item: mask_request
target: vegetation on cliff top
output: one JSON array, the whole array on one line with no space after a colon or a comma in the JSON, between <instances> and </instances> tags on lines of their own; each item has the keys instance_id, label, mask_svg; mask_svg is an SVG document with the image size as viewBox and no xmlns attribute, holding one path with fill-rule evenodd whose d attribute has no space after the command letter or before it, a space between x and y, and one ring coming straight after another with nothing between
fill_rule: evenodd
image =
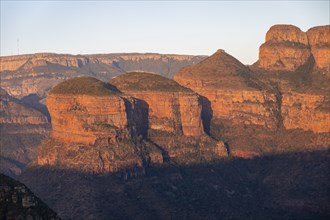
<instances>
[{"instance_id":1,"label":"vegetation on cliff top","mask_svg":"<svg viewBox=\"0 0 330 220\"><path fill-rule=\"evenodd\" d=\"M114 85L119 89L125 91L125 90L132 91L151 91L172 92L194 92L187 88L182 86L173 80L163 77L159 75L150 73L142 72L130 72L114 78L109 82Z\"/></svg>"},{"instance_id":2,"label":"vegetation on cliff top","mask_svg":"<svg viewBox=\"0 0 330 220\"><path fill-rule=\"evenodd\" d=\"M107 83L101 81L92 77L78 77L76 78L70 79L59 84L54 87L50 92L50 94L64 94L85 95L106 96L112 95L116 95L120 94L120 91L115 87Z\"/></svg>"}]
</instances>

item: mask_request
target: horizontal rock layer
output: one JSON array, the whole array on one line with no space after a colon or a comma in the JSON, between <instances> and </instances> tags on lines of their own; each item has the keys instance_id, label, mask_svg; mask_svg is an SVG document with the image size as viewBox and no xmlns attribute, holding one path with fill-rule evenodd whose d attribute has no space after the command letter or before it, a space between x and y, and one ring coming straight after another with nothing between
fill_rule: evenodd
<instances>
[{"instance_id":1,"label":"horizontal rock layer","mask_svg":"<svg viewBox=\"0 0 330 220\"><path fill-rule=\"evenodd\" d=\"M329 96L317 95L305 94L293 93L288 94L283 94L282 102L281 115L282 113L284 127L287 129L302 129L307 131L309 130L315 132L315 133L330 132L330 103Z\"/></svg>"},{"instance_id":2,"label":"horizontal rock layer","mask_svg":"<svg viewBox=\"0 0 330 220\"><path fill-rule=\"evenodd\" d=\"M123 98L116 96L106 96L102 97L83 95L68 95L50 94L47 98L47 104L52 120L52 124L53 128L52 137L56 138L68 143L73 142L78 142L88 144L94 144L98 136L109 135L115 139L116 133L116 129L127 129L127 117L125 107L125 102Z\"/></svg>"}]
</instances>

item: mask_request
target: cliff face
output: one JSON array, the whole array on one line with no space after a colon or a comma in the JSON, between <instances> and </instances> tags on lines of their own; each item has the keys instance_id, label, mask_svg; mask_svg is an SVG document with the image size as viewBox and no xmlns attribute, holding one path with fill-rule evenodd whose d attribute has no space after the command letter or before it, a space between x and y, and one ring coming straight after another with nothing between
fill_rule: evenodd
<instances>
[{"instance_id":1,"label":"cliff face","mask_svg":"<svg viewBox=\"0 0 330 220\"><path fill-rule=\"evenodd\" d=\"M311 56L312 56L315 61L315 67L320 69L329 68L330 32L330 26L321 26L312 28L306 32L302 32L299 28L291 25L273 25L266 35L266 42L260 46L259 53L259 66L264 69L270 71L295 71L306 63Z\"/></svg>"},{"instance_id":2,"label":"cliff face","mask_svg":"<svg viewBox=\"0 0 330 220\"><path fill-rule=\"evenodd\" d=\"M262 69L259 76L266 79L266 83L277 84L281 93L281 116L283 120L283 124L286 129L295 129L299 128L306 131L310 130L316 133L330 132L329 119L330 121L329 96L329 68L330 34L329 30L330 26L324 26L311 28L307 33L302 32L296 27L289 25L275 25L267 32L266 41L260 48L258 67ZM310 52L310 56L301 57L288 55L287 63L283 66L274 66L276 61L277 51L267 54L263 52L264 48L268 45L272 44L277 41L277 46L272 48L284 52L288 51L285 48L281 49L281 45L292 42L290 47L294 50L302 51L307 48Z\"/></svg>"},{"instance_id":3,"label":"cliff face","mask_svg":"<svg viewBox=\"0 0 330 220\"><path fill-rule=\"evenodd\" d=\"M20 68L26 69L33 66L42 66L46 65L46 62L57 64L67 67L81 67L85 65L89 62L87 57L81 56L80 55L76 56L67 54L60 55L48 53L36 53L38 54L29 55L25 55L9 56L1 57L0 61L1 63L1 71L9 70L10 71L14 71L19 69Z\"/></svg>"},{"instance_id":4,"label":"cliff face","mask_svg":"<svg viewBox=\"0 0 330 220\"><path fill-rule=\"evenodd\" d=\"M125 103L123 99L117 96L103 97L99 97L84 95L60 95L50 94L47 98L47 104L52 120L53 131L52 136L57 139L61 139L65 142L77 142L87 144L94 144L97 138L97 137L110 135L114 137L117 135L113 128L120 129L124 129L127 125L127 118L125 110Z\"/></svg>"},{"instance_id":5,"label":"cliff face","mask_svg":"<svg viewBox=\"0 0 330 220\"><path fill-rule=\"evenodd\" d=\"M195 91L203 97L204 125L209 127L207 124L211 117L218 118L228 118L235 123L253 124L262 125L271 128L277 127L275 114L278 110L276 104L276 95L259 90L258 82L252 78L251 71L237 60L220 49L215 54L198 64L184 68L175 75L174 79L181 84Z\"/></svg>"},{"instance_id":6,"label":"cliff face","mask_svg":"<svg viewBox=\"0 0 330 220\"><path fill-rule=\"evenodd\" d=\"M59 84L52 90L47 98L47 104L52 120L52 128L51 137L44 141L39 147L37 164L42 165L58 165L63 168L91 172L110 172L119 170L125 167L142 167L142 159L135 148L135 144L131 139L129 124L133 124L129 120L125 99L121 97L121 93L109 84L104 83L94 78L86 77L82 77L69 80Z\"/></svg>"},{"instance_id":7,"label":"cliff face","mask_svg":"<svg viewBox=\"0 0 330 220\"><path fill-rule=\"evenodd\" d=\"M310 49L308 42L307 34L303 32L298 28L294 26L290 25L275 25L270 28L266 35L266 42L260 46L259 53L259 65L264 69L276 71L280 70L285 71L295 71L299 67L305 64L311 54Z\"/></svg>"},{"instance_id":8,"label":"cliff face","mask_svg":"<svg viewBox=\"0 0 330 220\"><path fill-rule=\"evenodd\" d=\"M231 148L231 155L243 157L277 151L287 151L291 149L305 149L328 146L330 128L329 79L329 71L326 66L327 56L323 59L314 54L317 49L329 51L328 43L329 39L327 30L328 26L312 28L306 33L291 25L276 25L269 30L266 36L266 43L261 46L259 61L250 67L243 66L239 61L227 54L223 50L219 50L213 55L197 64L183 68L174 76L174 80L198 93L202 98L203 107L202 116L205 130L216 138L226 141Z\"/></svg>"},{"instance_id":9,"label":"cliff face","mask_svg":"<svg viewBox=\"0 0 330 220\"><path fill-rule=\"evenodd\" d=\"M125 93L130 95L138 99L145 101L148 108L149 128L153 130L157 130L175 134L177 135L194 136L198 136L203 134L203 128L201 118L201 106L198 95L192 91L183 87L171 80L153 74L143 73L128 73L113 79L109 82Z\"/></svg>"},{"instance_id":10,"label":"cliff face","mask_svg":"<svg viewBox=\"0 0 330 220\"><path fill-rule=\"evenodd\" d=\"M327 69L328 73L329 72L330 62L330 25L326 25L328 26L321 26L312 28L307 31L307 37L308 35L309 42L311 49L312 54L315 60L315 65L316 67L322 69Z\"/></svg>"},{"instance_id":11,"label":"cliff face","mask_svg":"<svg viewBox=\"0 0 330 220\"><path fill-rule=\"evenodd\" d=\"M202 99L196 93L191 90L181 86L176 82L154 74L146 73L127 73L111 80L110 83L117 87L121 91L139 100L142 100L148 108L148 136L149 140L161 149L164 161L171 160L181 163L190 163L203 160L208 161L219 158L227 157L227 152L223 142L215 140L204 134L203 125L201 117L202 107Z\"/></svg>"},{"instance_id":12,"label":"cliff face","mask_svg":"<svg viewBox=\"0 0 330 220\"><path fill-rule=\"evenodd\" d=\"M69 80L59 84L51 91L47 98L47 104L52 120L53 130L50 137L39 146L37 164L59 166L63 168L91 172L112 172L128 169L143 172L144 166L151 163L162 163L167 160L176 158L177 163L189 163L199 161L202 156L206 160L211 160L221 157L225 157L227 153L224 144L216 141L203 134L203 128L201 118L201 107L198 95L187 88L182 87L172 80L154 74L142 73L129 73L111 80L111 84L104 83L94 78L82 77ZM162 92L162 88L167 90Z\"/></svg>"},{"instance_id":13,"label":"cliff face","mask_svg":"<svg viewBox=\"0 0 330 220\"><path fill-rule=\"evenodd\" d=\"M44 99L49 91L57 84L67 79L82 76L92 76L104 81L109 80L113 77L129 71L146 71L158 74L171 78L180 68L203 60L205 56L176 55L156 54L151 53L143 54L134 53L120 54L106 54L84 55L56 54L48 53L39 53L37 54L0 57L0 67L1 86L11 95L17 98L21 98L29 95L34 94Z\"/></svg>"},{"instance_id":14,"label":"cliff face","mask_svg":"<svg viewBox=\"0 0 330 220\"><path fill-rule=\"evenodd\" d=\"M329 96L319 95L306 94L296 93L290 93L288 94L284 94L282 100L282 112L283 122L286 129L302 129L307 131L309 130L315 132L315 133L330 132L330 103Z\"/></svg>"}]
</instances>

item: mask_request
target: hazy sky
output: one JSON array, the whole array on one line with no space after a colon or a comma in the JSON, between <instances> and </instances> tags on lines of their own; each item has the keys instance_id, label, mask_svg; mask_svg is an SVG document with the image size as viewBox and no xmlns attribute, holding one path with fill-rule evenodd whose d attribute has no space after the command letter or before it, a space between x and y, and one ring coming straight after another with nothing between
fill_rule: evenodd
<instances>
[{"instance_id":1,"label":"hazy sky","mask_svg":"<svg viewBox=\"0 0 330 220\"><path fill-rule=\"evenodd\" d=\"M1 0L1 56L11 55L20 54L43 52L68 53L75 54L128 52L149 52L203 55L212 55L219 47L246 64L253 64L258 58L258 47L263 43L266 32L273 24L293 24L305 31L314 26L329 24L329 0L323 1L188 1L67 1L7 1Z\"/></svg>"}]
</instances>

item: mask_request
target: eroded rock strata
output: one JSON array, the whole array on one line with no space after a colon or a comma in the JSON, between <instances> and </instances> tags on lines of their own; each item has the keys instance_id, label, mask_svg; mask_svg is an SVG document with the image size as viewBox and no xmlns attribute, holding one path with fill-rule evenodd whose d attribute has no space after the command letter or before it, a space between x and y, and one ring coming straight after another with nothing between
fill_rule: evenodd
<instances>
[{"instance_id":1,"label":"eroded rock strata","mask_svg":"<svg viewBox=\"0 0 330 220\"><path fill-rule=\"evenodd\" d=\"M218 50L215 54L208 58L198 64L184 68L175 75L174 79L182 85L192 89L203 97L204 117L205 126L208 128L211 118L225 118L230 119L234 123L255 124L264 126L268 128L277 128L276 114L279 110L276 103L277 98L276 94L267 92L266 90L262 90L258 81L252 78L252 72L245 66L233 57L226 53L222 50Z\"/></svg>"},{"instance_id":2,"label":"eroded rock strata","mask_svg":"<svg viewBox=\"0 0 330 220\"><path fill-rule=\"evenodd\" d=\"M216 141L204 134L201 117L201 107L198 95L190 90L179 85L174 81L153 74L143 73L131 73L115 79L109 84L90 77L82 77L69 80L59 84L51 91L47 99L47 104L52 120L53 130L50 137L39 146L38 158L37 163L41 165L49 165L87 172L113 172L125 169L132 169L136 172L143 172L144 167L151 163L162 163L170 159L174 159L180 163L190 163L202 160L212 160L226 156L227 152L223 143ZM125 90L133 85L141 89L136 93L131 90Z\"/></svg>"}]
</instances>

